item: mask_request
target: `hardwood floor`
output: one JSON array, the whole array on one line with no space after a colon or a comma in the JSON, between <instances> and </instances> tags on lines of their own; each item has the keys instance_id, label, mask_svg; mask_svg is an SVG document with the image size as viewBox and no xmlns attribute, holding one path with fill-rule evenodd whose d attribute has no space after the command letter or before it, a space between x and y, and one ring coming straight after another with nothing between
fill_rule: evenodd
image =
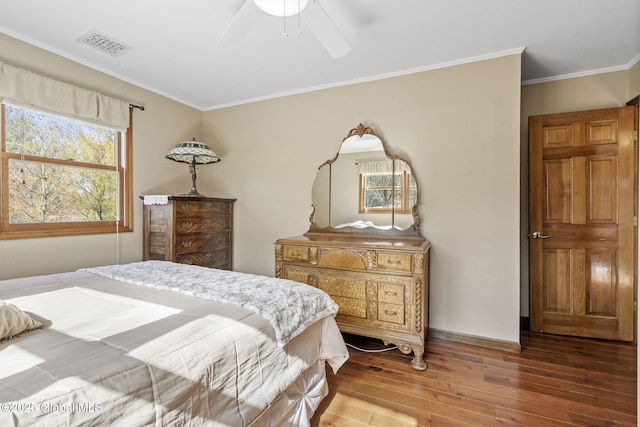
<instances>
[{"instance_id":1,"label":"hardwood floor","mask_svg":"<svg viewBox=\"0 0 640 427\"><path fill-rule=\"evenodd\" d=\"M365 353L350 349L350 360L335 374L328 372L330 392L312 419L312 426L382 426L386 427L423 426L497 426L637 426L636 407L637 403L636 368L637 346L633 344L529 333L524 331L521 338L522 352L512 353L434 339L429 340L426 347L427 370L420 372L409 367L409 357L396 350L380 353ZM382 348L382 342L346 335L346 341L361 348Z\"/></svg>"}]
</instances>

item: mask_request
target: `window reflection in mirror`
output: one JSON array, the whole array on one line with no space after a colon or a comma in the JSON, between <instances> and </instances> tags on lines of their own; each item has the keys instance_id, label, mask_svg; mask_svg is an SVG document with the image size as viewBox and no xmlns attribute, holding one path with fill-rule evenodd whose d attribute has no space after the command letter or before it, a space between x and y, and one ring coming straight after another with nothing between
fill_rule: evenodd
<instances>
[{"instance_id":1,"label":"window reflection in mirror","mask_svg":"<svg viewBox=\"0 0 640 427\"><path fill-rule=\"evenodd\" d=\"M377 213L390 212L393 208L396 214L410 214L412 206L416 203L417 194L415 181L409 169L403 166L401 162L396 161L396 167L394 172L391 160L386 160L382 165L376 164L382 162L372 162L360 163L360 194L359 213Z\"/></svg>"}]
</instances>

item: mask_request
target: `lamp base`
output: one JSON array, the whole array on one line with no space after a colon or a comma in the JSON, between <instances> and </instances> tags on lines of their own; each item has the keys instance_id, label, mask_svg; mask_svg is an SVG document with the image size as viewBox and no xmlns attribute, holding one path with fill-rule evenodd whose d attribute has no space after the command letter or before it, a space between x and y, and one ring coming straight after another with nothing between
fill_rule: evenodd
<instances>
[{"instance_id":1,"label":"lamp base","mask_svg":"<svg viewBox=\"0 0 640 427\"><path fill-rule=\"evenodd\" d=\"M181 194L180 197L208 197L204 195L199 193L195 188L192 188L190 192L186 194Z\"/></svg>"}]
</instances>

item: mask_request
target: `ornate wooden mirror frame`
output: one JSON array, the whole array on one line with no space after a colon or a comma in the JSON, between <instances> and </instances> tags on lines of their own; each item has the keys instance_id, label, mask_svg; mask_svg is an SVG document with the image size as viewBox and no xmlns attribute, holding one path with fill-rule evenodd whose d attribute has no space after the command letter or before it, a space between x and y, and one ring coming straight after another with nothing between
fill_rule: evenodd
<instances>
[{"instance_id":1,"label":"ornate wooden mirror frame","mask_svg":"<svg viewBox=\"0 0 640 427\"><path fill-rule=\"evenodd\" d=\"M305 235L317 233L333 233L376 236L421 237L419 230L420 219L417 213L418 197L418 188L408 161L387 151L384 141L370 127L366 127L361 123L344 137L336 156L319 165L312 192L312 212L309 218L310 228ZM385 172L380 172L378 177L388 176L386 187L367 187L369 172L363 172L364 167L381 168L387 168ZM374 198L364 194L368 192L378 195L380 207L369 207L368 202Z\"/></svg>"}]
</instances>

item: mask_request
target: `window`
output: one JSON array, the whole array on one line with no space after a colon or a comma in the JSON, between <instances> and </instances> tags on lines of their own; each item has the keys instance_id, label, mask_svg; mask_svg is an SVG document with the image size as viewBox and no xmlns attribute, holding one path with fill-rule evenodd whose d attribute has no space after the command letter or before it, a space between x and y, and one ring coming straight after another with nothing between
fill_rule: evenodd
<instances>
[{"instance_id":1,"label":"window","mask_svg":"<svg viewBox=\"0 0 640 427\"><path fill-rule=\"evenodd\" d=\"M410 172L405 171L396 174L388 173L360 174L360 194L359 213L386 213L391 212L393 206L395 213L411 213L411 207L416 204L417 196L416 183Z\"/></svg>"},{"instance_id":2,"label":"window","mask_svg":"<svg viewBox=\"0 0 640 427\"><path fill-rule=\"evenodd\" d=\"M5 102L2 106L2 157L0 165L0 239L103 233L122 231L131 231L131 205L130 128L125 132L77 119L73 119Z\"/></svg>"}]
</instances>

